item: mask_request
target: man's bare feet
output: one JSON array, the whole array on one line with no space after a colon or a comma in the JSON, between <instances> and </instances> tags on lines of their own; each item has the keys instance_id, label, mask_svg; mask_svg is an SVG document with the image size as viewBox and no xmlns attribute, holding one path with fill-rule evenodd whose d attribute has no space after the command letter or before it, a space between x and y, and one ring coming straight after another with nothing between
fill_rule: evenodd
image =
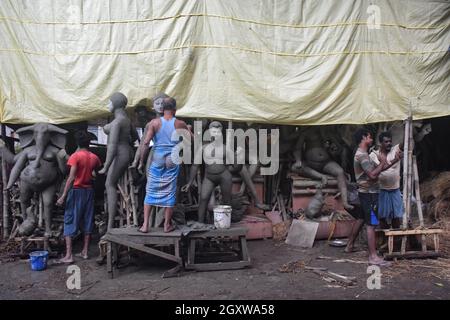
<instances>
[{"instance_id":1,"label":"man's bare feet","mask_svg":"<svg viewBox=\"0 0 450 320\"><path fill-rule=\"evenodd\" d=\"M387 261L382 258L378 257L374 258L369 258L369 261L368 261L370 265L385 266L387 267L391 265L391 263Z\"/></svg>"},{"instance_id":2,"label":"man's bare feet","mask_svg":"<svg viewBox=\"0 0 450 320\"><path fill-rule=\"evenodd\" d=\"M171 225L164 225L164 232L167 233L171 232L171 231L175 230L175 226Z\"/></svg>"},{"instance_id":3,"label":"man's bare feet","mask_svg":"<svg viewBox=\"0 0 450 320\"><path fill-rule=\"evenodd\" d=\"M57 261L60 263L66 264L70 264L74 262L73 257L71 256L67 257L66 255L65 257Z\"/></svg>"},{"instance_id":4,"label":"man's bare feet","mask_svg":"<svg viewBox=\"0 0 450 320\"><path fill-rule=\"evenodd\" d=\"M143 226L137 230L139 231L137 232L146 233L148 232L148 228L144 228L144 226Z\"/></svg>"}]
</instances>

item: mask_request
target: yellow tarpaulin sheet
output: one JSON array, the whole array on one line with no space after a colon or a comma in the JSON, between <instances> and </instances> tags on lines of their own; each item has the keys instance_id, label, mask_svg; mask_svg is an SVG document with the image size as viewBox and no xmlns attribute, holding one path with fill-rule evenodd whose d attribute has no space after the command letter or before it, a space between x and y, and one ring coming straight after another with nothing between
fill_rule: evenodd
<instances>
[{"instance_id":1,"label":"yellow tarpaulin sheet","mask_svg":"<svg viewBox=\"0 0 450 320\"><path fill-rule=\"evenodd\" d=\"M366 123L404 119L412 112L416 119L450 115L450 62L448 49L450 44L450 1L378 0L219 0L0 0L0 95L1 121L7 123L26 123L42 121L56 123L72 122L107 116L107 99L116 90L128 95L130 107L162 90L175 97L180 107L179 116L290 124Z\"/></svg>"}]
</instances>

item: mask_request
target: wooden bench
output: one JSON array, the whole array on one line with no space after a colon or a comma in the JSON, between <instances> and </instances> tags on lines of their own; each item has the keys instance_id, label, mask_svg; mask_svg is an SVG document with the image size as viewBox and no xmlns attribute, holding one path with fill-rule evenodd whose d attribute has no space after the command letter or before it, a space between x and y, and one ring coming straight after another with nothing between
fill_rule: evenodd
<instances>
[{"instance_id":1,"label":"wooden bench","mask_svg":"<svg viewBox=\"0 0 450 320\"><path fill-rule=\"evenodd\" d=\"M149 233L140 233L137 228L113 228L102 237L103 240L107 241L107 270L112 279L114 276L114 270L117 265L118 259L118 246L121 245L141 251L171 261L175 262L179 265L166 273L172 273L182 268L183 264L183 260L180 251L180 247L182 235L178 229L168 233L164 233L162 228L157 228L149 229ZM174 250L173 254L168 253L160 250L161 246L173 246Z\"/></svg>"},{"instance_id":2,"label":"wooden bench","mask_svg":"<svg viewBox=\"0 0 450 320\"><path fill-rule=\"evenodd\" d=\"M185 264L185 268L200 271L224 270L233 269L240 269L251 265L251 261L248 252L246 237L247 229L240 227L234 227L227 229L218 229L207 231L189 233L187 238L188 242L188 249L187 260ZM239 251L238 253L240 260L236 261L212 262L200 263L196 261L197 246L196 245L197 240L203 240L230 241L238 243Z\"/></svg>"},{"instance_id":3,"label":"wooden bench","mask_svg":"<svg viewBox=\"0 0 450 320\"><path fill-rule=\"evenodd\" d=\"M444 231L441 229L428 229L424 229L404 230L383 230L384 234L388 237L388 253L384 256L387 258L416 258L435 257L439 257L439 235ZM394 237L402 237L402 240L409 235L422 235L422 251L405 251L405 246L402 246L402 250L399 252L394 252ZM427 235L432 235L434 242L434 251L428 250L425 237Z\"/></svg>"}]
</instances>

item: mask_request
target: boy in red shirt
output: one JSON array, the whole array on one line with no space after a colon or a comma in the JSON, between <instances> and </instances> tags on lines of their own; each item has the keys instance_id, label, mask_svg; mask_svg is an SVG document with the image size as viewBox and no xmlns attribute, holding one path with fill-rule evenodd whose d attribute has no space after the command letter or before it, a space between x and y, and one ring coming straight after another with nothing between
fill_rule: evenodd
<instances>
[{"instance_id":1,"label":"boy in red shirt","mask_svg":"<svg viewBox=\"0 0 450 320\"><path fill-rule=\"evenodd\" d=\"M84 243L82 251L78 256L87 259L90 236L92 232L94 223L94 192L92 179L94 170L98 169L101 165L100 159L93 153L88 150L89 144L91 140L87 132L78 132L74 135L78 146L78 150L69 157L67 164L70 168L70 172L62 195L57 201L57 205L63 205L67 197L64 219L64 234L66 242L66 256L59 261L63 263L71 263L74 261L72 255L72 237L76 235L80 226L84 234Z\"/></svg>"}]
</instances>

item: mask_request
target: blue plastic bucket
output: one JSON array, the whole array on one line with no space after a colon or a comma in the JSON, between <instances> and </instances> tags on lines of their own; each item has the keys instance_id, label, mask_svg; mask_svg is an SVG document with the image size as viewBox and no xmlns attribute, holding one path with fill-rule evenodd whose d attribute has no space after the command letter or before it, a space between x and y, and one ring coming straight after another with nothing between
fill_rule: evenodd
<instances>
[{"instance_id":1,"label":"blue plastic bucket","mask_svg":"<svg viewBox=\"0 0 450 320\"><path fill-rule=\"evenodd\" d=\"M36 251L31 253L30 254L30 259L31 269L35 271L39 271L47 269L48 251Z\"/></svg>"}]
</instances>

